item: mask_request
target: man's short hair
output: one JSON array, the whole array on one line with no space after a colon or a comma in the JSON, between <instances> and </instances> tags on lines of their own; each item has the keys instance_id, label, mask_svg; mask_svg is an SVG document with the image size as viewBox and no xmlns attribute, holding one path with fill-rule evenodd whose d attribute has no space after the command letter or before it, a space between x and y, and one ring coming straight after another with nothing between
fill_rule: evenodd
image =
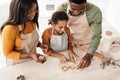
<instances>
[{"instance_id":1,"label":"man's short hair","mask_svg":"<svg viewBox=\"0 0 120 80\"><path fill-rule=\"evenodd\" d=\"M71 2L78 4L86 3L87 0L68 0Z\"/></svg>"}]
</instances>

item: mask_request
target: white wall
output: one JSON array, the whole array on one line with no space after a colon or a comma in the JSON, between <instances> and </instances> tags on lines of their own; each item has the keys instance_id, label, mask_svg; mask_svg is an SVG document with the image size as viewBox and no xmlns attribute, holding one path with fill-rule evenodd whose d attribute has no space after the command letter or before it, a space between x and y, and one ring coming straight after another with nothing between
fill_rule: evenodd
<instances>
[{"instance_id":1,"label":"white wall","mask_svg":"<svg viewBox=\"0 0 120 80\"><path fill-rule=\"evenodd\" d=\"M66 0L60 0L58 3L58 0L38 0L39 7L40 13L40 17L44 17L47 18L51 16L52 14L56 9L59 4L65 1L68 1ZM9 5L11 0L1 0L0 3L0 11L1 9L0 18L0 25L2 25L4 21L8 18L9 10ZM55 10L48 10L47 12L46 7L47 4L53 4L55 6Z\"/></svg>"},{"instance_id":2,"label":"white wall","mask_svg":"<svg viewBox=\"0 0 120 80\"><path fill-rule=\"evenodd\" d=\"M119 10L120 6L120 1L118 0L109 0L110 2L108 6L107 14L105 18L106 18L106 19L114 28L115 30L116 28L116 32L117 30L120 34L120 8Z\"/></svg>"},{"instance_id":3,"label":"white wall","mask_svg":"<svg viewBox=\"0 0 120 80\"><path fill-rule=\"evenodd\" d=\"M103 14L103 18L111 25L110 27L114 29L116 30L114 31L117 31L120 35L120 10L119 9L120 5L120 1L118 0L88 0L88 1L96 4L101 10Z\"/></svg>"},{"instance_id":4,"label":"white wall","mask_svg":"<svg viewBox=\"0 0 120 80\"><path fill-rule=\"evenodd\" d=\"M0 26L4 23L2 22L6 22L5 21L8 17L9 12L9 8L10 0L1 0L0 3L0 11L1 9L0 14Z\"/></svg>"},{"instance_id":5,"label":"white wall","mask_svg":"<svg viewBox=\"0 0 120 80\"><path fill-rule=\"evenodd\" d=\"M109 0L86 0L89 2L93 3L101 9L103 16L104 19L105 17L107 14L106 15L108 8L108 6L110 2Z\"/></svg>"},{"instance_id":6,"label":"white wall","mask_svg":"<svg viewBox=\"0 0 120 80\"><path fill-rule=\"evenodd\" d=\"M67 1L69 0L59 0L59 3L58 0L38 0L40 9L40 17L49 17L54 11L55 10L52 11L47 11L46 9L46 5L49 4L54 4L55 5L55 9L56 9L59 4L63 2ZM88 0L88 2L94 3L96 5L102 10L103 16L104 18L106 15L109 3L109 0Z\"/></svg>"},{"instance_id":7,"label":"white wall","mask_svg":"<svg viewBox=\"0 0 120 80\"><path fill-rule=\"evenodd\" d=\"M68 0L38 0L40 12L40 17L50 17L52 14L56 9L59 4ZM47 4L56 6L54 8L54 10L46 10L46 6Z\"/></svg>"},{"instance_id":8,"label":"white wall","mask_svg":"<svg viewBox=\"0 0 120 80\"><path fill-rule=\"evenodd\" d=\"M56 9L59 4L68 0L59 0L59 3L58 0L38 0L39 7L40 11L40 17L50 17L52 14ZM114 6L112 3L113 0L89 0L87 1L90 2L95 3L95 6L96 4L99 8L100 6L100 10L101 9L103 14L103 18L105 18L107 14L108 8ZM1 0L0 3L0 9L2 13L0 15L0 25L7 19L9 10L8 8L11 0ZM55 6L55 10L46 10L46 5L48 4L53 4ZM108 11L111 12L111 10ZM111 3L109 2L111 1Z\"/></svg>"}]
</instances>

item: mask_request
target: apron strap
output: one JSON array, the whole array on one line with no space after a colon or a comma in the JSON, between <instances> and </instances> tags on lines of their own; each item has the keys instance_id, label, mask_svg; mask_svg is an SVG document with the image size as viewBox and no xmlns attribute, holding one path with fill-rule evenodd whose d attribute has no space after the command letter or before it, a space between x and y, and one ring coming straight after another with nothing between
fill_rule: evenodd
<instances>
[{"instance_id":1,"label":"apron strap","mask_svg":"<svg viewBox=\"0 0 120 80\"><path fill-rule=\"evenodd\" d=\"M18 27L20 34L23 34L23 30L21 25L18 25Z\"/></svg>"},{"instance_id":2,"label":"apron strap","mask_svg":"<svg viewBox=\"0 0 120 80\"><path fill-rule=\"evenodd\" d=\"M54 28L52 28L52 36L53 34Z\"/></svg>"}]
</instances>

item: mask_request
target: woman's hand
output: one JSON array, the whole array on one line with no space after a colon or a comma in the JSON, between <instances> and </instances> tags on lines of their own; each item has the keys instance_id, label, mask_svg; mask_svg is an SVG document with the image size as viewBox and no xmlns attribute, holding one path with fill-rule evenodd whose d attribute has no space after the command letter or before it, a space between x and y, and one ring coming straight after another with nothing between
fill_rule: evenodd
<instances>
[{"instance_id":1,"label":"woman's hand","mask_svg":"<svg viewBox=\"0 0 120 80\"><path fill-rule=\"evenodd\" d=\"M78 58L79 57L73 50L69 50L68 54L69 56L69 60L73 62L75 62Z\"/></svg>"},{"instance_id":2,"label":"woman's hand","mask_svg":"<svg viewBox=\"0 0 120 80\"><path fill-rule=\"evenodd\" d=\"M44 44L41 44L40 48L41 48L44 53L46 53L48 50L48 46Z\"/></svg>"},{"instance_id":3,"label":"woman's hand","mask_svg":"<svg viewBox=\"0 0 120 80\"><path fill-rule=\"evenodd\" d=\"M39 58L37 62L43 63L46 62L47 58L43 55L39 54Z\"/></svg>"},{"instance_id":4,"label":"woman's hand","mask_svg":"<svg viewBox=\"0 0 120 80\"><path fill-rule=\"evenodd\" d=\"M46 62L46 57L40 54L34 53L30 53L29 56L34 60L37 62L43 63ZM41 58L41 56L42 56L42 57Z\"/></svg>"}]
</instances>

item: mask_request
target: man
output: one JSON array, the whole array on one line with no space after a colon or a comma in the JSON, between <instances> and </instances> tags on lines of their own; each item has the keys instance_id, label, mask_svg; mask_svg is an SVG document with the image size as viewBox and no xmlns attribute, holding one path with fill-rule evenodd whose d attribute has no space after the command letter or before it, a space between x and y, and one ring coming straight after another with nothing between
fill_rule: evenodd
<instances>
[{"instance_id":1,"label":"man","mask_svg":"<svg viewBox=\"0 0 120 80\"><path fill-rule=\"evenodd\" d=\"M78 68L84 68L89 66L91 62L91 60L95 52L98 47L101 37L101 33L102 31L101 27L102 19L102 14L99 8L96 6L92 4L87 2L87 0L69 0L69 1L63 4L62 4L58 7L58 11L65 11L68 15L70 19L68 24L72 31L73 38L74 42L74 45L78 47L86 47L88 49L87 52L78 65Z\"/></svg>"}]
</instances>

